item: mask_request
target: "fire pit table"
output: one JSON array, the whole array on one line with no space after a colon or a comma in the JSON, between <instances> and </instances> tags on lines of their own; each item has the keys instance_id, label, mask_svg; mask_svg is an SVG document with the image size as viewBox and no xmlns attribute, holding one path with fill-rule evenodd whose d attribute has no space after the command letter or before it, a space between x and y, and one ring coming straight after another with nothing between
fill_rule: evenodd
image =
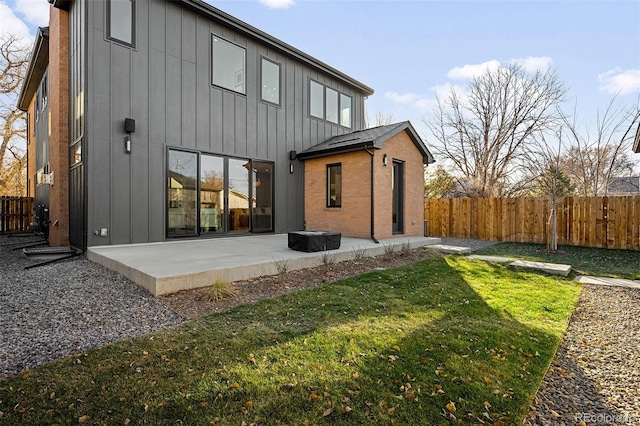
<instances>
[{"instance_id":1,"label":"fire pit table","mask_svg":"<svg viewBox=\"0 0 640 426\"><path fill-rule=\"evenodd\" d=\"M288 247L296 251L313 252L338 249L340 247L341 237L341 233L325 231L299 231L288 233Z\"/></svg>"}]
</instances>

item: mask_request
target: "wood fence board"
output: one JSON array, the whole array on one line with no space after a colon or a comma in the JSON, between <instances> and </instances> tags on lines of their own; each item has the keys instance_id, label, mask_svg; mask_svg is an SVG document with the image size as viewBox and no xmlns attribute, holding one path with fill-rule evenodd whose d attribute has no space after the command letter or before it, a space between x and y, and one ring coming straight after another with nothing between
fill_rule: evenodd
<instances>
[{"instance_id":1,"label":"wood fence board","mask_svg":"<svg viewBox=\"0 0 640 426\"><path fill-rule=\"evenodd\" d=\"M0 196L0 233L23 233L32 231L31 226L34 202L32 197L28 197Z\"/></svg>"},{"instance_id":2,"label":"wood fence board","mask_svg":"<svg viewBox=\"0 0 640 426\"><path fill-rule=\"evenodd\" d=\"M465 238L474 238L493 241L512 241L546 243L549 237L548 221L551 211L549 200L544 198L499 199L464 199L437 199L425 200L425 218L428 222L428 231L430 236L443 237L451 236ZM558 244L640 250L640 195L622 197L567 197L557 203L557 238Z\"/></svg>"}]
</instances>

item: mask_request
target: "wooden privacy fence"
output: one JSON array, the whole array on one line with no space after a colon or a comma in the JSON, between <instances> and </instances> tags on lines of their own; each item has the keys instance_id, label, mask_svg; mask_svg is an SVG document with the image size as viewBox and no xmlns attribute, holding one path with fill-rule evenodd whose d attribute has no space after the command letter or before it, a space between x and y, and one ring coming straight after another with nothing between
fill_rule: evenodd
<instances>
[{"instance_id":1,"label":"wooden privacy fence","mask_svg":"<svg viewBox=\"0 0 640 426\"><path fill-rule=\"evenodd\" d=\"M34 199L30 197L22 197L0 196L0 234L11 233L24 233L32 231L31 224L32 219Z\"/></svg>"},{"instance_id":2,"label":"wooden privacy fence","mask_svg":"<svg viewBox=\"0 0 640 426\"><path fill-rule=\"evenodd\" d=\"M425 217L428 236L468 238L497 241L546 243L550 228L548 224L551 208L548 198L488 198L425 199ZM593 247L640 250L640 195L627 196L595 197L565 197L556 204L557 216L557 244Z\"/></svg>"}]
</instances>

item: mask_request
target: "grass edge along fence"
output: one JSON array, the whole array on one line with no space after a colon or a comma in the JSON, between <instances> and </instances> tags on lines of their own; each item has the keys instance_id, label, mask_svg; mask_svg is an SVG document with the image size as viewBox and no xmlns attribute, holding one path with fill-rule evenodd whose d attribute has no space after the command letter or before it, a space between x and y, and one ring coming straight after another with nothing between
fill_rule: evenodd
<instances>
[{"instance_id":1,"label":"grass edge along fence","mask_svg":"<svg viewBox=\"0 0 640 426\"><path fill-rule=\"evenodd\" d=\"M475 198L425 199L425 216L428 236L469 238L494 241L546 243L550 231L549 220L551 209L551 202L546 198L523 197L521 198ZM559 245L568 245L619 249L640 250L640 194L630 196L586 197L565 197L556 202L557 218L557 240Z\"/></svg>"},{"instance_id":2,"label":"grass edge along fence","mask_svg":"<svg viewBox=\"0 0 640 426\"><path fill-rule=\"evenodd\" d=\"M31 197L5 196L0 196L0 234L21 233L27 233L32 231L31 225L34 203L34 199Z\"/></svg>"}]
</instances>

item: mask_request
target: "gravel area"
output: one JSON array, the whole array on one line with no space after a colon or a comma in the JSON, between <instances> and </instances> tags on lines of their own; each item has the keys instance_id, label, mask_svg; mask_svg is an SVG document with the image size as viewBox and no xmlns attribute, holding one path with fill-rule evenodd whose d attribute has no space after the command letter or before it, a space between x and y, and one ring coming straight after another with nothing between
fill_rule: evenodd
<instances>
[{"instance_id":1,"label":"gravel area","mask_svg":"<svg viewBox=\"0 0 640 426\"><path fill-rule=\"evenodd\" d=\"M24 237L0 237L0 377L17 374L27 369L111 342L158 330L182 322L181 317L167 305L134 283L118 274L87 260L82 256L27 270L22 269L35 261L26 259L20 250L12 251L10 244L30 240Z\"/></svg>"},{"instance_id":2,"label":"gravel area","mask_svg":"<svg viewBox=\"0 0 640 426\"><path fill-rule=\"evenodd\" d=\"M533 404L524 425L640 425L640 290L616 287L584 285L576 310L571 317L567 332L535 397Z\"/></svg>"},{"instance_id":3,"label":"gravel area","mask_svg":"<svg viewBox=\"0 0 640 426\"><path fill-rule=\"evenodd\" d=\"M414 250L409 253L333 265L329 273L311 269L289 272L284 285L274 277L264 277L237 284L240 291L246 286L246 300L241 297L228 304L208 304L205 289L156 298L139 286L118 274L80 257L28 270L22 268L32 262L7 245L21 240L0 236L0 366L0 377L16 374L41 364L105 344L179 324L183 318L195 318L204 314L226 309L239 303L251 303L258 299L313 286L382 266L393 267L434 255L427 250ZM640 290L615 287L585 285L576 310L571 317L567 332L536 396L524 425L640 425ZM492 242L454 238L442 238L442 244L479 248L496 243Z\"/></svg>"}]
</instances>

